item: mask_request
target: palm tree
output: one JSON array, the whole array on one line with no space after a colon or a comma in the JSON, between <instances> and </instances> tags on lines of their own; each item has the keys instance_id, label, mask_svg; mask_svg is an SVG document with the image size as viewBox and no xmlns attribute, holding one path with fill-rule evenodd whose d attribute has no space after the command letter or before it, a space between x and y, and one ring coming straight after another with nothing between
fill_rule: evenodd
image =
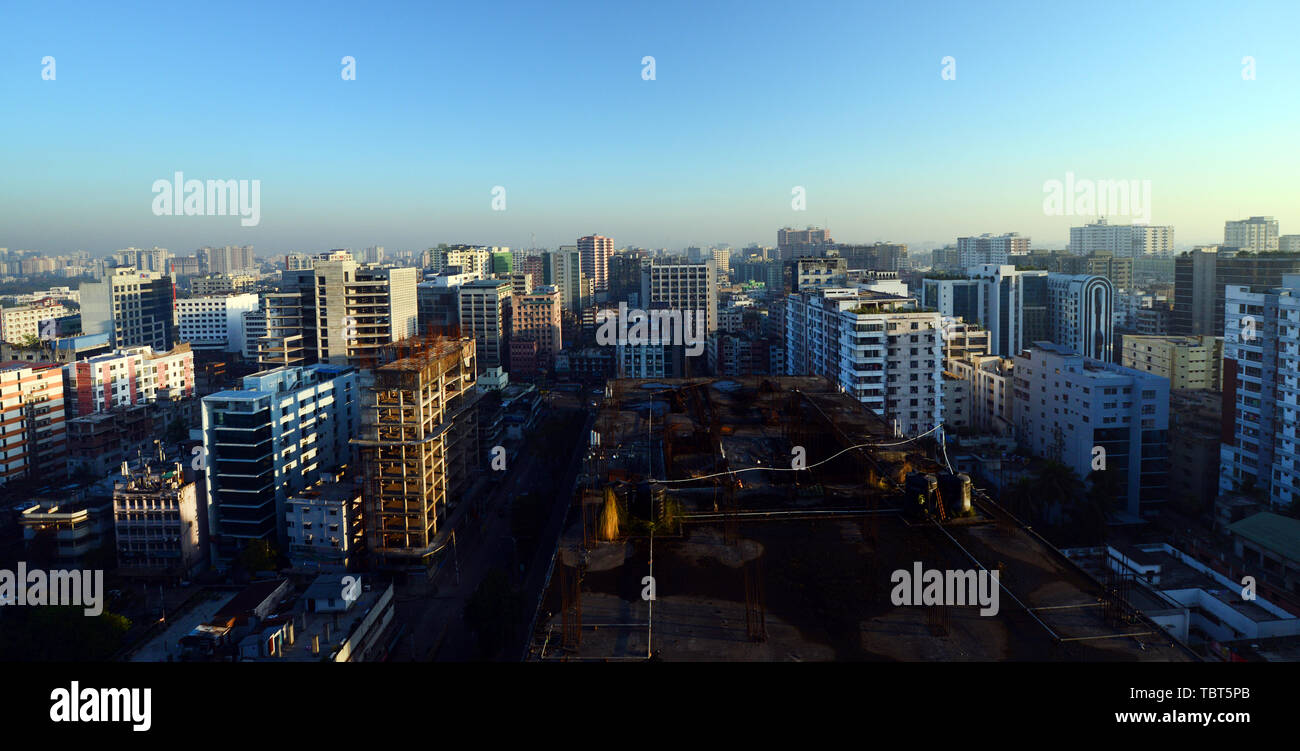
<instances>
[{"instance_id":1,"label":"palm tree","mask_svg":"<svg viewBox=\"0 0 1300 751\"><path fill-rule=\"evenodd\" d=\"M1047 461L1040 465L1031 481L1035 504L1045 519L1057 523L1066 521L1071 510L1079 506L1085 495L1085 485L1074 470L1061 462Z\"/></svg>"}]
</instances>

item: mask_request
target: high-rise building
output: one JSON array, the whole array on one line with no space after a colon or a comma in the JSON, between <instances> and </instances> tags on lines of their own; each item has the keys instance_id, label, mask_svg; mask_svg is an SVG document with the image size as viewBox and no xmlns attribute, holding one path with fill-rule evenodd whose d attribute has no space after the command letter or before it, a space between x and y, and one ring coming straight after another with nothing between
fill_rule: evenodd
<instances>
[{"instance_id":1,"label":"high-rise building","mask_svg":"<svg viewBox=\"0 0 1300 751\"><path fill-rule=\"evenodd\" d=\"M1096 465L1118 474L1117 501L1132 519L1151 516L1167 499L1169 380L1162 377L1083 356L1062 345L1040 340L1015 357L1013 370L1016 426L1018 436L1034 454L1066 464L1082 478L1088 477Z\"/></svg>"},{"instance_id":2,"label":"high-rise building","mask_svg":"<svg viewBox=\"0 0 1300 751\"><path fill-rule=\"evenodd\" d=\"M257 265L252 246L242 246L204 247L197 252L201 265L208 274L229 274L257 270Z\"/></svg>"},{"instance_id":3,"label":"high-rise building","mask_svg":"<svg viewBox=\"0 0 1300 751\"><path fill-rule=\"evenodd\" d=\"M792 290L796 292L807 291L820 287L846 287L848 279L848 268L846 259L835 257L822 258L816 257L801 257L789 261L791 272Z\"/></svg>"},{"instance_id":4,"label":"high-rise building","mask_svg":"<svg viewBox=\"0 0 1300 751\"><path fill-rule=\"evenodd\" d=\"M823 256L834 243L827 230L810 226L802 230L798 230L788 227L779 229L777 241L778 261L787 262L795 258L807 256Z\"/></svg>"},{"instance_id":5,"label":"high-rise building","mask_svg":"<svg viewBox=\"0 0 1300 751\"><path fill-rule=\"evenodd\" d=\"M990 355L971 354L948 360L947 367L956 377L969 384L970 395L969 426L978 432L1003 436L1013 435L1015 427L1014 411L1015 405L1013 376L1014 359Z\"/></svg>"},{"instance_id":6,"label":"high-rise building","mask_svg":"<svg viewBox=\"0 0 1300 751\"><path fill-rule=\"evenodd\" d=\"M1202 389L1218 391L1221 387L1223 360L1223 338L1210 336L1191 337L1124 335L1122 345L1122 364L1127 367L1161 376L1168 379L1172 390Z\"/></svg>"},{"instance_id":7,"label":"high-rise building","mask_svg":"<svg viewBox=\"0 0 1300 751\"><path fill-rule=\"evenodd\" d=\"M595 290L598 295L608 292L608 264L609 258L613 253L613 239L598 235L583 236L577 240L577 247L581 255L581 263L582 271L588 275L594 282Z\"/></svg>"},{"instance_id":8,"label":"high-rise building","mask_svg":"<svg viewBox=\"0 0 1300 751\"><path fill-rule=\"evenodd\" d=\"M915 300L860 289L822 288L808 292L792 294L786 298L786 372L791 375L822 375L835 381L844 391L892 423L903 435L919 435L942 422L942 322L939 313L916 311Z\"/></svg>"},{"instance_id":9,"label":"high-rise building","mask_svg":"<svg viewBox=\"0 0 1300 751\"><path fill-rule=\"evenodd\" d=\"M1031 342L1051 338L1052 326L1049 308L1048 281L1049 271L1022 271L1008 265L983 265L969 268L971 277L980 281L978 311L975 322L989 330L991 354L1008 357L1017 353Z\"/></svg>"},{"instance_id":10,"label":"high-rise building","mask_svg":"<svg viewBox=\"0 0 1300 751\"><path fill-rule=\"evenodd\" d=\"M1224 245L1252 252L1275 252L1279 250L1279 229L1277 220L1271 216L1256 216L1243 220L1227 221L1225 224Z\"/></svg>"},{"instance_id":11,"label":"high-rise building","mask_svg":"<svg viewBox=\"0 0 1300 751\"><path fill-rule=\"evenodd\" d=\"M69 417L80 417L131 405L146 404L160 399L177 400L192 397L195 393L194 355L187 342L167 352L155 352L149 347L122 348L63 366L63 377L67 390Z\"/></svg>"},{"instance_id":12,"label":"high-rise building","mask_svg":"<svg viewBox=\"0 0 1300 751\"><path fill-rule=\"evenodd\" d=\"M364 546L364 536L361 487L348 472L341 470L328 470L320 473L320 479L289 497L286 503L286 529L288 537L288 556L293 566L308 570L345 572Z\"/></svg>"},{"instance_id":13,"label":"high-rise building","mask_svg":"<svg viewBox=\"0 0 1300 751\"><path fill-rule=\"evenodd\" d=\"M507 279L482 279L460 285L458 289L460 332L462 336L473 338L475 342L475 359L481 373L490 368L509 368L509 338L512 328L512 287Z\"/></svg>"},{"instance_id":14,"label":"high-rise building","mask_svg":"<svg viewBox=\"0 0 1300 751\"><path fill-rule=\"evenodd\" d=\"M908 253L908 245L902 244L878 242L870 245L856 245L840 243L834 246L838 256L846 261L848 269L858 269L893 272L905 269Z\"/></svg>"},{"instance_id":15,"label":"high-rise building","mask_svg":"<svg viewBox=\"0 0 1300 751\"><path fill-rule=\"evenodd\" d=\"M385 267L358 264L347 251L334 251L316 258L312 269L284 273L280 292L265 294L264 299L267 316L267 337L259 357L260 363L270 366L290 366L321 362L362 367L373 364L382 350L392 343L415 335L418 323L416 284L419 271L412 267Z\"/></svg>"},{"instance_id":16,"label":"high-rise building","mask_svg":"<svg viewBox=\"0 0 1300 751\"><path fill-rule=\"evenodd\" d=\"M1261 291L1242 285L1229 285L1226 290L1223 390L1223 426L1229 432L1221 448L1220 490L1226 492L1255 490L1275 506L1288 506L1300 500L1300 431L1300 327L1300 274L1288 274L1276 288Z\"/></svg>"},{"instance_id":17,"label":"high-rise building","mask_svg":"<svg viewBox=\"0 0 1300 751\"><path fill-rule=\"evenodd\" d=\"M244 352L246 339L245 314L259 310L260 304L259 297L255 292L207 297L182 298L176 301L178 333L180 341L189 343L193 349L232 352Z\"/></svg>"},{"instance_id":18,"label":"high-rise building","mask_svg":"<svg viewBox=\"0 0 1300 751\"><path fill-rule=\"evenodd\" d=\"M962 269L986 265L1003 265L1009 263L1009 256L1029 252L1030 239L1013 232L997 236L986 233L978 236L958 237L957 244L959 264Z\"/></svg>"},{"instance_id":19,"label":"high-rise building","mask_svg":"<svg viewBox=\"0 0 1300 751\"><path fill-rule=\"evenodd\" d=\"M544 253L544 284L554 286L559 290L562 308L566 311L577 312L588 306L589 301L585 299L582 286L583 268L582 255L576 246L561 246L557 251Z\"/></svg>"},{"instance_id":20,"label":"high-rise building","mask_svg":"<svg viewBox=\"0 0 1300 751\"><path fill-rule=\"evenodd\" d=\"M363 485L364 514L369 552L391 566L429 567L438 563L441 524L451 507L460 502L474 469L479 466L476 404L481 395L476 386L475 345L473 339L441 340L413 356L377 367L373 387L366 393L360 438L356 442L364 474Z\"/></svg>"},{"instance_id":21,"label":"high-rise building","mask_svg":"<svg viewBox=\"0 0 1300 751\"><path fill-rule=\"evenodd\" d=\"M64 386L61 368L56 364L8 362L0 364L0 485L21 477L51 478L64 476L66 469L66 421Z\"/></svg>"},{"instance_id":22,"label":"high-rise building","mask_svg":"<svg viewBox=\"0 0 1300 751\"><path fill-rule=\"evenodd\" d=\"M544 286L528 294L514 297L512 316L512 336L515 341L530 341L536 343L535 364L537 369L552 371L555 357L563 347L561 328L561 309L558 289L553 286ZM510 372L517 376L537 375L535 371L530 373L528 368L519 368L512 362Z\"/></svg>"},{"instance_id":23,"label":"high-rise building","mask_svg":"<svg viewBox=\"0 0 1300 751\"><path fill-rule=\"evenodd\" d=\"M102 281L85 283L81 286L82 322L83 333L110 333L114 347L149 346L159 351L171 349L177 343L174 303L174 280L170 274L158 271L140 271L133 267L115 268L113 274Z\"/></svg>"},{"instance_id":24,"label":"high-rise building","mask_svg":"<svg viewBox=\"0 0 1300 751\"><path fill-rule=\"evenodd\" d=\"M352 463L350 441L360 427L358 373L355 368L315 363L304 367L279 367L244 377L241 389L216 392L202 399L203 456L205 460L205 499L213 562L229 562L252 540L267 540L283 551L287 543L286 508L288 498L319 478L319 472Z\"/></svg>"},{"instance_id":25,"label":"high-rise building","mask_svg":"<svg viewBox=\"0 0 1300 751\"><path fill-rule=\"evenodd\" d=\"M1079 255L1088 255L1098 252L1109 252L1120 258L1139 258L1150 255L1167 255L1172 253L1174 248L1174 228L1170 226L1150 225L1111 225L1101 217L1097 222L1070 229L1069 252Z\"/></svg>"},{"instance_id":26,"label":"high-rise building","mask_svg":"<svg viewBox=\"0 0 1300 751\"><path fill-rule=\"evenodd\" d=\"M1278 240L1278 249L1280 252L1295 253L1300 253L1300 234L1281 235Z\"/></svg>"},{"instance_id":27,"label":"high-rise building","mask_svg":"<svg viewBox=\"0 0 1300 751\"><path fill-rule=\"evenodd\" d=\"M642 256L622 252L609 257L609 282L608 301L612 303L625 302L631 307L641 307L640 292L641 269L643 262Z\"/></svg>"},{"instance_id":28,"label":"high-rise building","mask_svg":"<svg viewBox=\"0 0 1300 751\"><path fill-rule=\"evenodd\" d=\"M1175 263L1175 301L1171 333L1180 336L1224 336L1225 286L1248 286L1258 291L1264 291L1280 285L1284 275L1300 273L1300 254L1243 255L1230 248L1204 247L1179 255Z\"/></svg>"},{"instance_id":29,"label":"high-rise building","mask_svg":"<svg viewBox=\"0 0 1300 751\"><path fill-rule=\"evenodd\" d=\"M684 312L703 311L705 315L705 334L711 333L717 329L718 317L718 296L716 270L711 260L702 263L660 262L642 266L641 300L646 309L665 308Z\"/></svg>"},{"instance_id":30,"label":"high-rise building","mask_svg":"<svg viewBox=\"0 0 1300 751\"><path fill-rule=\"evenodd\" d=\"M1090 358L1108 362L1113 360L1113 322L1114 286L1109 279L1100 276L1048 274L1048 301L1051 324L1052 340Z\"/></svg>"}]
</instances>

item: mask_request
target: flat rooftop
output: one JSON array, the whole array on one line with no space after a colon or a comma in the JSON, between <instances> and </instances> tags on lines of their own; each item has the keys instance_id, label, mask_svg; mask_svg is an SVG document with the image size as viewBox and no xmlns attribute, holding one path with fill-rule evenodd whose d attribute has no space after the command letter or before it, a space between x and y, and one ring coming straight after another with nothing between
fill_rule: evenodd
<instances>
[{"instance_id":1,"label":"flat rooftop","mask_svg":"<svg viewBox=\"0 0 1300 751\"><path fill-rule=\"evenodd\" d=\"M900 442L886 422L824 379L809 377L615 380L592 429L601 437L588 462L558 550L554 574L538 615L530 657L535 660L641 660L650 652L664 660L1092 661L1195 660L1194 654L1148 620L1110 621L1098 581L992 503L977 500L970 515L938 523L903 515L900 487L909 472L942 472L924 442ZM926 570L1000 570L999 613L982 617L977 606L894 606L894 571L911 571L917 562ZM606 487L612 489L621 520L614 539L602 540ZM655 601L643 600L644 577L651 574L651 519ZM791 471L796 449L802 449L804 471Z\"/></svg>"}]
</instances>

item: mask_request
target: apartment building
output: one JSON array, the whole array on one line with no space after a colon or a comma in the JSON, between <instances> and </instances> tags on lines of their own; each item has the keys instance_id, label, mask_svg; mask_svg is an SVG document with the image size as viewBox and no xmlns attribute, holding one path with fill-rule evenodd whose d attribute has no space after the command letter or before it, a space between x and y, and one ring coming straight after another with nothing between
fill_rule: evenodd
<instances>
[{"instance_id":1,"label":"apartment building","mask_svg":"<svg viewBox=\"0 0 1300 751\"><path fill-rule=\"evenodd\" d=\"M288 498L319 478L319 472L352 462L350 440L360 427L358 371L352 367L320 364L275 368L244 377L242 389L217 392L201 399L207 513L213 561L220 565L231 560L251 540L269 540L283 550L287 543L286 508Z\"/></svg>"},{"instance_id":2,"label":"apartment building","mask_svg":"<svg viewBox=\"0 0 1300 751\"><path fill-rule=\"evenodd\" d=\"M716 269L711 259L700 263L683 263L676 260L642 265L641 300L646 309L665 309L681 311L705 311L705 334L711 333L718 328L718 297Z\"/></svg>"},{"instance_id":3,"label":"apartment building","mask_svg":"<svg viewBox=\"0 0 1300 751\"><path fill-rule=\"evenodd\" d=\"M236 295L255 291L259 278L253 275L243 274L217 274L204 277L196 277L189 280L190 290L193 295L201 297Z\"/></svg>"},{"instance_id":4,"label":"apartment building","mask_svg":"<svg viewBox=\"0 0 1300 751\"><path fill-rule=\"evenodd\" d=\"M170 350L178 341L176 328L174 304L174 280L170 274L160 271L142 271L132 267L114 269L112 275L100 282L88 282L81 286L83 334L110 333L115 347L151 346L156 352Z\"/></svg>"},{"instance_id":5,"label":"apartment building","mask_svg":"<svg viewBox=\"0 0 1300 751\"><path fill-rule=\"evenodd\" d=\"M969 426L978 433L1012 436L1015 430L1015 407L1013 373L1014 359L984 354L969 354L958 358L947 360L947 367L950 372L968 385L970 397L969 416Z\"/></svg>"},{"instance_id":6,"label":"apartment building","mask_svg":"<svg viewBox=\"0 0 1300 751\"><path fill-rule=\"evenodd\" d=\"M510 371L518 376L536 375L538 369L553 370L555 357L563 347L561 324L560 294L555 286L544 286L532 292L514 298L512 318L512 336L514 342L529 341L536 343L535 368L518 368L512 361Z\"/></svg>"},{"instance_id":7,"label":"apartment building","mask_svg":"<svg viewBox=\"0 0 1300 751\"><path fill-rule=\"evenodd\" d=\"M1125 334L1122 343L1122 365L1169 379L1171 390L1206 389L1217 391L1221 389L1223 361L1223 338L1204 336L1199 337L1145 336Z\"/></svg>"},{"instance_id":8,"label":"apartment building","mask_svg":"<svg viewBox=\"0 0 1300 751\"><path fill-rule=\"evenodd\" d=\"M509 368L509 338L513 327L512 320L513 307L512 286L508 280L498 279L482 279L458 286L460 334L475 339L475 357L480 373L490 368Z\"/></svg>"},{"instance_id":9,"label":"apartment building","mask_svg":"<svg viewBox=\"0 0 1300 751\"><path fill-rule=\"evenodd\" d=\"M786 373L793 375L821 375L832 379L846 392L887 420L902 434L914 436L929 430L942 421L942 383L943 361L942 320L937 312L917 312L914 299L851 288L826 288L790 295L786 301Z\"/></svg>"},{"instance_id":10,"label":"apartment building","mask_svg":"<svg viewBox=\"0 0 1300 751\"><path fill-rule=\"evenodd\" d=\"M392 343L417 334L418 317L416 284L419 271L412 267L385 267L358 264L349 252L334 251L316 258L312 270L286 271L282 278L281 291L263 296L267 320L267 337L259 351L259 362L264 365L292 367L317 362L364 367L376 362L381 351Z\"/></svg>"},{"instance_id":11,"label":"apartment building","mask_svg":"<svg viewBox=\"0 0 1300 751\"><path fill-rule=\"evenodd\" d=\"M1221 446L1220 490L1224 492L1257 491L1274 507L1286 507L1300 499L1300 274L1287 274L1281 285L1269 291L1255 291L1241 284L1226 288L1223 390L1223 424L1232 437Z\"/></svg>"},{"instance_id":12,"label":"apartment building","mask_svg":"<svg viewBox=\"0 0 1300 751\"><path fill-rule=\"evenodd\" d=\"M1147 225L1109 225L1104 217L1096 222L1079 227L1071 227L1069 249L1072 254L1087 255L1099 252L1108 252L1117 257L1133 259L1151 255L1168 255L1174 251L1174 230L1173 226Z\"/></svg>"},{"instance_id":13,"label":"apartment building","mask_svg":"<svg viewBox=\"0 0 1300 751\"><path fill-rule=\"evenodd\" d=\"M1037 455L1064 463L1085 479L1097 463L1120 475L1117 503L1132 520L1153 515L1168 498L1169 381L1162 377L1084 356L1067 347L1048 341L1040 341L1016 356L1013 371L1017 437Z\"/></svg>"},{"instance_id":14,"label":"apartment building","mask_svg":"<svg viewBox=\"0 0 1300 751\"><path fill-rule=\"evenodd\" d=\"M178 580L186 579L197 571L205 560L200 529L197 484L192 480L186 480L184 464L148 461L133 466L123 466L123 476L113 486L113 515L118 567L135 577L145 576Z\"/></svg>"},{"instance_id":15,"label":"apartment building","mask_svg":"<svg viewBox=\"0 0 1300 751\"><path fill-rule=\"evenodd\" d=\"M21 344L28 340L42 339L47 340L56 338L60 335L57 324L58 319L76 315L74 311L54 300L49 298L36 303L0 309L0 340L8 343Z\"/></svg>"},{"instance_id":16,"label":"apartment building","mask_svg":"<svg viewBox=\"0 0 1300 751\"><path fill-rule=\"evenodd\" d=\"M180 341L187 342L195 350L234 352L244 353L246 343L246 314L258 311L260 307L259 295L253 293L245 293L180 299L176 300L177 324Z\"/></svg>"},{"instance_id":17,"label":"apartment building","mask_svg":"<svg viewBox=\"0 0 1300 751\"><path fill-rule=\"evenodd\" d=\"M194 356L189 344L182 344L167 352L155 352L149 347L122 348L63 366L62 371L67 390L69 417L80 417L121 407L151 402L161 399L176 400L195 396Z\"/></svg>"},{"instance_id":18,"label":"apartment building","mask_svg":"<svg viewBox=\"0 0 1300 751\"><path fill-rule=\"evenodd\" d=\"M1030 238L1021 236L1017 233L1013 232L995 236L987 233L977 236L959 237L957 241L958 262L961 268L966 269L977 266L992 265L999 266L1009 263L1009 257L1029 252Z\"/></svg>"},{"instance_id":19,"label":"apartment building","mask_svg":"<svg viewBox=\"0 0 1300 751\"><path fill-rule=\"evenodd\" d=\"M288 540L287 553L291 563L299 569L344 572L357 561L364 548L364 534L361 485L348 473L340 469L320 472L320 479L287 498L285 523Z\"/></svg>"},{"instance_id":20,"label":"apartment building","mask_svg":"<svg viewBox=\"0 0 1300 751\"><path fill-rule=\"evenodd\" d=\"M1255 216L1247 219L1229 221L1225 222L1224 245L1230 247L1257 253L1277 252L1279 248L1279 228L1277 220L1271 216Z\"/></svg>"},{"instance_id":21,"label":"apartment building","mask_svg":"<svg viewBox=\"0 0 1300 751\"><path fill-rule=\"evenodd\" d=\"M19 363L0 363L0 485L22 477L50 478L65 475L66 436L64 386L60 367L53 364Z\"/></svg>"}]
</instances>

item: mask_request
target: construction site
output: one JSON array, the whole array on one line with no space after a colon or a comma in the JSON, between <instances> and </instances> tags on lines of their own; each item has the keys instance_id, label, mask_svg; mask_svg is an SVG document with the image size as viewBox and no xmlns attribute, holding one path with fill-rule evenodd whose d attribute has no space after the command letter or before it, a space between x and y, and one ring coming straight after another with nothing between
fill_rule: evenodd
<instances>
[{"instance_id":1,"label":"construction site","mask_svg":"<svg viewBox=\"0 0 1300 751\"><path fill-rule=\"evenodd\" d=\"M950 472L939 429L914 437L896 436L890 424L822 378L759 377L611 381L588 438L589 449L532 630L528 659L538 661L1003 661L1193 661L1197 655L1131 605L1129 582L1096 579L998 506L965 476ZM1000 608L985 616L978 605L894 605L892 576L915 568L996 573Z\"/></svg>"}]
</instances>

